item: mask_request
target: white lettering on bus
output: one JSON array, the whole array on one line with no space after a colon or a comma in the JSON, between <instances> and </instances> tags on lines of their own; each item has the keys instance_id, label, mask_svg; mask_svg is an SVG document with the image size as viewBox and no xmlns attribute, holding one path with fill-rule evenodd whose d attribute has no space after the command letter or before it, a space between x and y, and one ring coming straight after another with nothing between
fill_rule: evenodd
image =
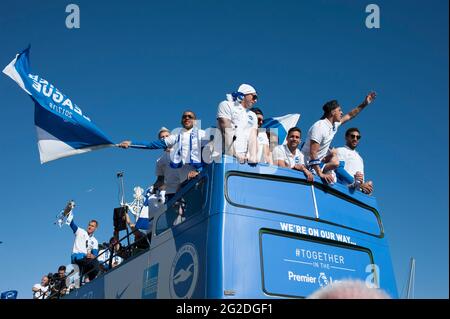
<instances>
[{"instance_id":1,"label":"white lettering on bus","mask_svg":"<svg viewBox=\"0 0 450 319\"><path fill-rule=\"evenodd\" d=\"M304 249L300 249L300 253L299 257L309 259L337 264L345 264L344 256L336 254L331 254L324 252L309 250Z\"/></svg>"},{"instance_id":2,"label":"white lettering on bus","mask_svg":"<svg viewBox=\"0 0 450 319\"><path fill-rule=\"evenodd\" d=\"M351 237L349 236L324 230L320 230L313 228L308 227L301 225L292 224L288 223L280 222L280 226L281 230L300 234L323 238L333 240L350 244L355 245L357 244L351 241Z\"/></svg>"},{"instance_id":3,"label":"white lettering on bus","mask_svg":"<svg viewBox=\"0 0 450 319\"><path fill-rule=\"evenodd\" d=\"M288 280L291 281L291 280L301 282L312 283L316 283L316 277L313 277L308 274L304 275L298 275L291 271L288 271Z\"/></svg>"}]
</instances>

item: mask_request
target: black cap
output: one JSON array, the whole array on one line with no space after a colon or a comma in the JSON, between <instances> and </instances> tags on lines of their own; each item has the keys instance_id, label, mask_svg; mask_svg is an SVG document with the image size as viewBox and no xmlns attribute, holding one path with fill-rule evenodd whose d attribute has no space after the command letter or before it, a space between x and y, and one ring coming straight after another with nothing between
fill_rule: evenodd
<instances>
[{"instance_id":1,"label":"black cap","mask_svg":"<svg viewBox=\"0 0 450 319\"><path fill-rule=\"evenodd\" d=\"M337 100L331 100L324 104L322 108L324 112L323 117L322 115L321 119L325 119L331 112L333 110L339 107L340 106Z\"/></svg>"}]
</instances>

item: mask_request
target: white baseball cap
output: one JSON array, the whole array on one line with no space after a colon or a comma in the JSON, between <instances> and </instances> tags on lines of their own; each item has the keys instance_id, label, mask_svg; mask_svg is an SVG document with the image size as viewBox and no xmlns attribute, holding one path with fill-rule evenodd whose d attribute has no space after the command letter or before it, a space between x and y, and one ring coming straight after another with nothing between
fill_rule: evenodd
<instances>
[{"instance_id":1,"label":"white baseball cap","mask_svg":"<svg viewBox=\"0 0 450 319\"><path fill-rule=\"evenodd\" d=\"M256 90L250 85L246 84L241 84L238 89L238 93L239 92L245 95L248 94L256 94Z\"/></svg>"}]
</instances>

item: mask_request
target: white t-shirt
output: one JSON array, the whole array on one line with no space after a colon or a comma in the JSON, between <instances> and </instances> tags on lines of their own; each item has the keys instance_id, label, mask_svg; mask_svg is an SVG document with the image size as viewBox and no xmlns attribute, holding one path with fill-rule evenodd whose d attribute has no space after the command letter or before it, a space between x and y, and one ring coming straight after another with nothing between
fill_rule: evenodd
<instances>
[{"instance_id":1,"label":"white t-shirt","mask_svg":"<svg viewBox=\"0 0 450 319\"><path fill-rule=\"evenodd\" d=\"M279 145L274 148L273 152L273 156L274 164L277 164L278 159L279 160L283 160L284 162L288 167L293 168L295 165L300 164L304 165L304 157L302 153L299 149L295 149L295 154L292 154L287 145L288 144L283 144L285 145Z\"/></svg>"},{"instance_id":2,"label":"white t-shirt","mask_svg":"<svg viewBox=\"0 0 450 319\"><path fill-rule=\"evenodd\" d=\"M182 154L181 158L184 165L179 168L173 169L170 166L170 160L171 162L170 153L166 160L168 161L167 165L170 170L170 174L168 176L167 184L171 186L171 190L175 189L172 193L176 192L180 184L184 182L187 178L189 172L195 169L193 166L189 165L190 161L190 157L189 155L191 135L192 129L188 130L182 128L181 132ZM164 139L166 144L169 148L173 148L177 142L178 134L173 134ZM201 147L208 142L206 139L206 132L203 130L198 130L198 136L200 140L200 144L202 144L198 146ZM168 190L165 194L171 194Z\"/></svg>"},{"instance_id":3,"label":"white t-shirt","mask_svg":"<svg viewBox=\"0 0 450 319\"><path fill-rule=\"evenodd\" d=\"M50 286L45 286L45 287L40 284L36 284L32 287L35 288L40 289L40 291L34 292L33 293L33 299L44 299L48 298L49 294L50 294L49 287Z\"/></svg>"},{"instance_id":4,"label":"white t-shirt","mask_svg":"<svg viewBox=\"0 0 450 319\"><path fill-rule=\"evenodd\" d=\"M75 233L75 239L72 252L73 254L77 254L81 253L86 255L88 251L88 249L91 253L93 249L98 250L98 243L96 239L93 235L91 236L88 235L87 231L79 227Z\"/></svg>"},{"instance_id":5,"label":"white t-shirt","mask_svg":"<svg viewBox=\"0 0 450 319\"><path fill-rule=\"evenodd\" d=\"M257 156L258 162L262 163L266 163L264 156L264 145L268 145L269 147L269 140L266 132L265 129L261 129L263 130L259 131L257 136L258 150Z\"/></svg>"},{"instance_id":6,"label":"white t-shirt","mask_svg":"<svg viewBox=\"0 0 450 319\"><path fill-rule=\"evenodd\" d=\"M189 154L190 146L190 142L191 138L190 137L192 130L192 128L188 130L184 128L182 128L180 132L181 134L182 154L181 159L183 163L188 164L190 163L190 158ZM173 148L177 142L178 136L178 134L173 134L164 139L164 140L168 148ZM199 129L198 132L198 136L200 140L205 141L205 131ZM200 148L203 145L199 145ZM170 157L169 160L170 162Z\"/></svg>"},{"instance_id":7,"label":"white t-shirt","mask_svg":"<svg viewBox=\"0 0 450 319\"><path fill-rule=\"evenodd\" d=\"M252 128L257 128L257 117L255 113L245 108L238 102L223 101L219 104L216 118L224 118L230 120L232 127L235 131L236 138L234 142L234 148L237 153L242 154L246 154L248 150L248 145L250 134Z\"/></svg>"},{"instance_id":8,"label":"white t-shirt","mask_svg":"<svg viewBox=\"0 0 450 319\"><path fill-rule=\"evenodd\" d=\"M164 160L160 161L163 163L157 162L156 175L159 176L163 176L159 170L158 165L167 167L164 175L164 183L167 185L166 194L173 194L177 192L179 187L188 177L189 172L196 169L194 167L188 164L182 166L178 168L174 168L170 167L170 154L168 154ZM162 164L165 162L167 164Z\"/></svg>"},{"instance_id":9,"label":"white t-shirt","mask_svg":"<svg viewBox=\"0 0 450 319\"><path fill-rule=\"evenodd\" d=\"M166 186L166 194L175 194L180 184L179 172L177 171L180 169L175 169L170 166L170 152L165 151L157 160L155 174L157 176L164 176L164 183Z\"/></svg>"},{"instance_id":10,"label":"white t-shirt","mask_svg":"<svg viewBox=\"0 0 450 319\"><path fill-rule=\"evenodd\" d=\"M344 161L345 163L344 169L352 176L354 176L358 171L364 174L364 165L363 160L359 153L355 150L350 149L348 146L343 146L345 147L341 147L337 148L337 152L339 160L340 161Z\"/></svg>"},{"instance_id":11,"label":"white t-shirt","mask_svg":"<svg viewBox=\"0 0 450 319\"><path fill-rule=\"evenodd\" d=\"M334 125L327 119L316 121L309 130L307 138L303 147L302 152L307 163L310 159L310 145L312 140L320 144L319 150L317 154L319 160L323 159L327 154L331 143L338 129L341 124L340 122L335 122Z\"/></svg>"}]
</instances>

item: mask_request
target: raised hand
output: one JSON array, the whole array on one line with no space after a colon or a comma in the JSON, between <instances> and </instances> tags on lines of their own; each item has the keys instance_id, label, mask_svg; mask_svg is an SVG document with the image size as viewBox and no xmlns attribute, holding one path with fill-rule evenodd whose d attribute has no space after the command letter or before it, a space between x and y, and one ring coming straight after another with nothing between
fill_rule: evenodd
<instances>
[{"instance_id":1,"label":"raised hand","mask_svg":"<svg viewBox=\"0 0 450 319\"><path fill-rule=\"evenodd\" d=\"M374 92L370 92L366 97L364 103L365 104L367 105L371 103L375 100L376 96L376 93Z\"/></svg>"},{"instance_id":2,"label":"raised hand","mask_svg":"<svg viewBox=\"0 0 450 319\"><path fill-rule=\"evenodd\" d=\"M131 141L127 140L126 141L122 141L118 146L121 148L127 149L125 148L127 148L131 145Z\"/></svg>"}]
</instances>

